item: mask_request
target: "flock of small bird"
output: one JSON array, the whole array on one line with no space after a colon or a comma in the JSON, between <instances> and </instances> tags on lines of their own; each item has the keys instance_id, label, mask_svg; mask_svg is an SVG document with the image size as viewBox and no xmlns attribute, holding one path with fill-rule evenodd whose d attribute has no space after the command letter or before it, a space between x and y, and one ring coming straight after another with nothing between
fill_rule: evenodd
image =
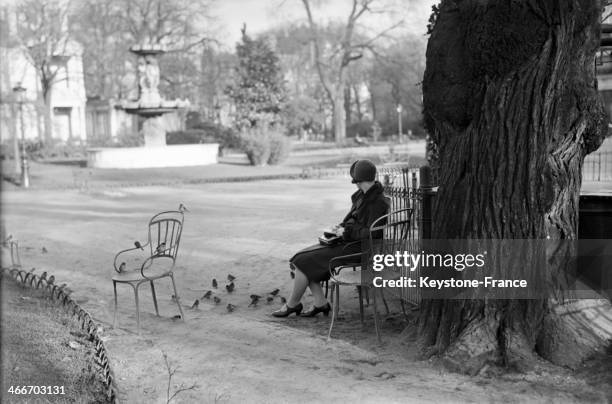
<instances>
[{"instance_id":1,"label":"flock of small bird","mask_svg":"<svg viewBox=\"0 0 612 404\"><path fill-rule=\"evenodd\" d=\"M212 300L215 305L219 305L222 301L220 297L216 295L213 290L207 290L200 298L195 300L190 309L197 309L202 300ZM286 299L279 295L280 289L276 288L265 295L266 303L271 304L277 297L283 304L286 303ZM229 273L227 277L227 282L225 286L226 292L229 294L233 293L236 287L235 280L236 282L236 277ZM263 295L251 294L250 297L251 300L247 307L256 307L259 302L263 299ZM231 313L238 307L231 303L227 303L226 310ZM213 278L211 283L213 289L218 289L219 285L218 281Z\"/></svg>"}]
</instances>

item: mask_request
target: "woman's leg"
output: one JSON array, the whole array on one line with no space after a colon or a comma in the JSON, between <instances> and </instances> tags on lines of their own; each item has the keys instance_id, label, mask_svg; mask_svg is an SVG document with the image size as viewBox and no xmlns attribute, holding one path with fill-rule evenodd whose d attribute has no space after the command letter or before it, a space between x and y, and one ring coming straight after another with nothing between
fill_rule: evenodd
<instances>
[{"instance_id":1,"label":"woman's leg","mask_svg":"<svg viewBox=\"0 0 612 404\"><path fill-rule=\"evenodd\" d=\"M294 307L298 305L306 289L309 284L309 282L305 275L296 267L295 274L294 285L292 293L287 303L288 307Z\"/></svg>"},{"instance_id":2,"label":"woman's leg","mask_svg":"<svg viewBox=\"0 0 612 404\"><path fill-rule=\"evenodd\" d=\"M324 295L320 282L309 282L308 286L310 289L312 293L314 300L314 305L317 307L322 307L326 305L327 301Z\"/></svg>"}]
</instances>

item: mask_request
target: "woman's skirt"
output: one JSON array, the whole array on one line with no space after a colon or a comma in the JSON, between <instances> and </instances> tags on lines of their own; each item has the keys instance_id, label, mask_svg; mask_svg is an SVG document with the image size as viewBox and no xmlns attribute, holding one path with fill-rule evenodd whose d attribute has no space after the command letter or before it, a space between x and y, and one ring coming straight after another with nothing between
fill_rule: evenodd
<instances>
[{"instance_id":1,"label":"woman's skirt","mask_svg":"<svg viewBox=\"0 0 612 404\"><path fill-rule=\"evenodd\" d=\"M329 261L333 258L340 256L357 253L361 252L361 243L341 243L333 246L326 246L319 244L313 245L302 250L295 254L290 260L290 264L292 268L299 270L306 276L309 281L314 282L320 282L329 280L330 276L329 269ZM352 263L360 264L362 258L358 257L349 261Z\"/></svg>"}]
</instances>

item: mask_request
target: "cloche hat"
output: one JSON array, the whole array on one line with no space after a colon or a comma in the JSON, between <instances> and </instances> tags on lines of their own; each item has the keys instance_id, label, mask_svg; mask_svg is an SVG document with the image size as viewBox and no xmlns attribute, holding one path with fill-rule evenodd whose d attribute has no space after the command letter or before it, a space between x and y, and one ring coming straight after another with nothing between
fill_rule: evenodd
<instances>
[{"instance_id":1,"label":"cloche hat","mask_svg":"<svg viewBox=\"0 0 612 404\"><path fill-rule=\"evenodd\" d=\"M376 167L371 161L367 160L357 160L350 166L350 174L352 178L352 183L355 183L367 181L375 181L376 175Z\"/></svg>"}]
</instances>

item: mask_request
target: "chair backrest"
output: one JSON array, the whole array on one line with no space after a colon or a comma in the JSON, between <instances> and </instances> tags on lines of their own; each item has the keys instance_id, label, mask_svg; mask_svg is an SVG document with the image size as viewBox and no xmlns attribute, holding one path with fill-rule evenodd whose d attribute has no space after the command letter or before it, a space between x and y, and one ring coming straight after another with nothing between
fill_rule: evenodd
<instances>
[{"instance_id":1,"label":"chair backrest","mask_svg":"<svg viewBox=\"0 0 612 404\"><path fill-rule=\"evenodd\" d=\"M152 256L161 257L167 257L175 261L178 252L183 226L184 214L180 211L164 211L153 216L149 222L149 228L148 239Z\"/></svg>"},{"instance_id":2,"label":"chair backrest","mask_svg":"<svg viewBox=\"0 0 612 404\"><path fill-rule=\"evenodd\" d=\"M395 254L396 251L404 251L408 250L408 244L410 241L412 232L410 226L413 209L409 208L405 208L394 211L382 216L373 222L370 227L369 236L369 246L371 257L375 254Z\"/></svg>"}]
</instances>

